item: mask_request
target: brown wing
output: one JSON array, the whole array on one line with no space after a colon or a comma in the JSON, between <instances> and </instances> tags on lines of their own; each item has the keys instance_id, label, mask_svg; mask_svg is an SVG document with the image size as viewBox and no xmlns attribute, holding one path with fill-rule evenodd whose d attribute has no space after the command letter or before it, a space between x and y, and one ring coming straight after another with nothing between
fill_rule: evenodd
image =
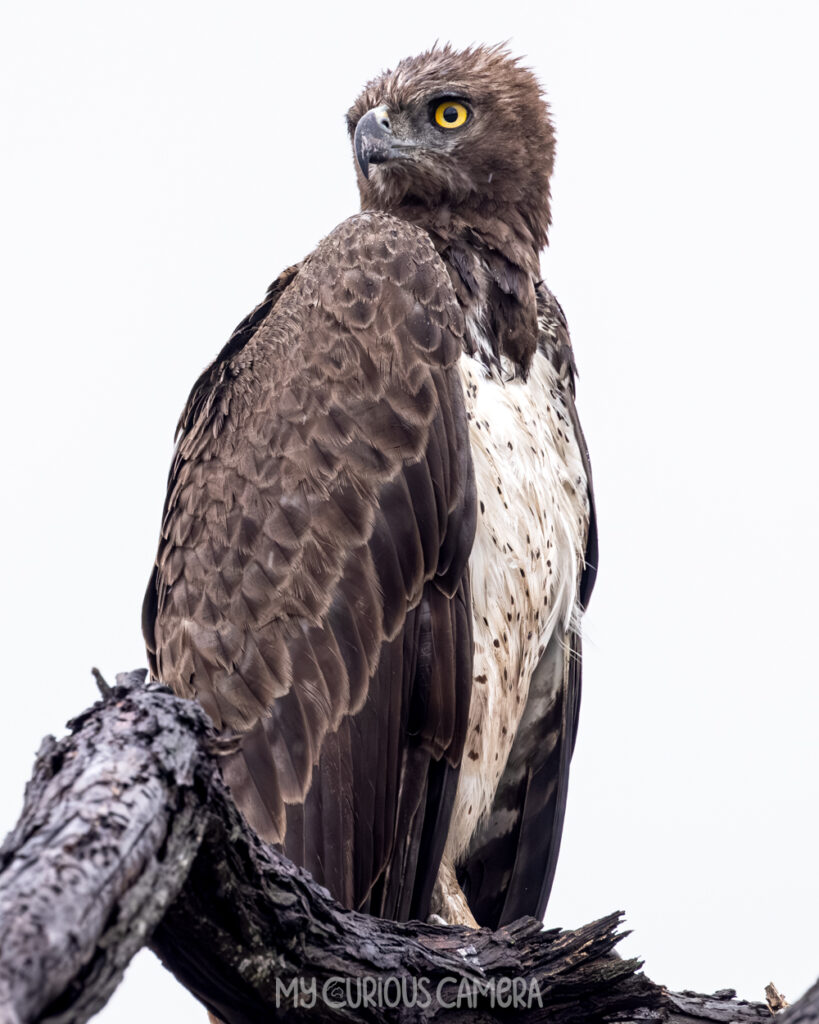
<instances>
[{"instance_id":1,"label":"brown wing","mask_svg":"<svg viewBox=\"0 0 819 1024\"><path fill-rule=\"evenodd\" d=\"M471 676L472 643L467 563L474 533L475 497L463 399L454 366L462 348L463 318L443 265L425 234L390 216L369 214L352 218L333 232L269 300L245 321L218 361L198 381L185 412L171 475L157 560L144 605L144 629L154 674L181 695L198 698L217 724L242 736L240 750L226 759L225 773L235 799L254 828L306 867L344 903L390 917L424 916L447 831L467 721Z\"/></svg>"},{"instance_id":2,"label":"brown wing","mask_svg":"<svg viewBox=\"0 0 819 1024\"><path fill-rule=\"evenodd\" d=\"M546 909L558 858L567 797L570 763L575 743L581 691L581 635L573 629L566 635L554 635L536 668L530 686L530 696L489 813L474 836L457 874L478 923L494 928L526 915L542 918ZM564 380L563 403L570 417L583 462L588 490L589 515L584 568L578 584L578 603L585 609L594 585L598 559L597 534L590 461L574 403L574 361L564 313L550 291L542 282L537 289L541 348L552 361ZM556 699L547 705L530 697L542 692L557 693Z\"/></svg>"}]
</instances>

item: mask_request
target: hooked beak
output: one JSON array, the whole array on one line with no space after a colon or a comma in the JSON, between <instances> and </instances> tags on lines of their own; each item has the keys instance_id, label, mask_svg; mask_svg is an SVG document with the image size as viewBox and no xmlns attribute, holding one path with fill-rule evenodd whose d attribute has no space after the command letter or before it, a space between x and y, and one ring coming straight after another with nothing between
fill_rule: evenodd
<instances>
[{"instance_id":1,"label":"hooked beak","mask_svg":"<svg viewBox=\"0 0 819 1024\"><path fill-rule=\"evenodd\" d=\"M383 105L372 109L362 116L357 125L354 136L354 149L357 161L365 178L369 178L369 168L371 164L383 163L390 158L395 141L392 131L387 107Z\"/></svg>"}]
</instances>

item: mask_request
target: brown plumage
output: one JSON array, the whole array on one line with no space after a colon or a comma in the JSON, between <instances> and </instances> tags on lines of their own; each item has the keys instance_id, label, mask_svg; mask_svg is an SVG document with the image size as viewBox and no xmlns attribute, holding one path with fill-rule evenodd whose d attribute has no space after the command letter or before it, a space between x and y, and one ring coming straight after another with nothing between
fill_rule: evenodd
<instances>
[{"instance_id":1,"label":"brown plumage","mask_svg":"<svg viewBox=\"0 0 819 1024\"><path fill-rule=\"evenodd\" d=\"M547 358L566 428L584 463L577 476L579 532L592 539L588 465L573 405L573 364L564 322L555 329L558 306L539 280L538 255L549 229L549 181L554 149L551 125L535 79L498 48L456 52L445 46L412 59L368 85L348 115L364 212L342 223L299 265L286 270L196 383L179 425L156 563L144 602L143 625L153 673L180 694L200 700L217 726L240 737L238 751L225 759L225 774L235 798L253 828L311 870L343 903L387 917L426 916L450 826L468 727L473 679L473 608L469 565L478 511L470 405L461 363L466 357L494 387L525 386L534 359ZM486 808L483 839L460 856L460 876L489 924L529 901L533 913L545 904L560 833L579 682L578 660L549 707L555 757L541 759L540 776L549 775L550 795L537 797L519 768L537 755L515 745L497 794L507 804L518 799L516 826L501 833L491 825L503 808ZM477 875L482 844L491 843L499 876ZM442 101L467 114L457 129L435 120ZM523 809L537 805L542 848ZM539 717L528 728L530 747L538 736ZM503 910L505 892L525 890Z\"/></svg>"},{"instance_id":2,"label":"brown plumage","mask_svg":"<svg viewBox=\"0 0 819 1024\"><path fill-rule=\"evenodd\" d=\"M549 181L554 162L554 135L536 79L499 48L477 48L459 53L447 47L401 62L395 71L370 82L347 115L351 131L367 110L382 104L394 111L391 128L398 140L411 136L422 146L390 160L369 180L358 174L363 209L400 210L400 215L428 231L449 268L461 305L487 308L486 329L497 355L505 354L525 373L537 344L537 306L534 286L539 277L538 251L546 244L551 217ZM430 106L446 96L469 100L470 120L463 131L442 132L429 118Z\"/></svg>"}]
</instances>

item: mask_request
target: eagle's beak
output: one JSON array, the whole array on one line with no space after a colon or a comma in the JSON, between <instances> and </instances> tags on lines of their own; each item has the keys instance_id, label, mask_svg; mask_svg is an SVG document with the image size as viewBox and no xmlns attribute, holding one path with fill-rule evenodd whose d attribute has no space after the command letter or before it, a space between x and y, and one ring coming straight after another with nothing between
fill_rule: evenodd
<instances>
[{"instance_id":1,"label":"eagle's beak","mask_svg":"<svg viewBox=\"0 0 819 1024\"><path fill-rule=\"evenodd\" d=\"M354 148L357 161L365 178L369 177L369 165L382 163L389 159L395 141L393 136L387 107L383 105L372 109L362 116L357 125L354 136Z\"/></svg>"}]
</instances>

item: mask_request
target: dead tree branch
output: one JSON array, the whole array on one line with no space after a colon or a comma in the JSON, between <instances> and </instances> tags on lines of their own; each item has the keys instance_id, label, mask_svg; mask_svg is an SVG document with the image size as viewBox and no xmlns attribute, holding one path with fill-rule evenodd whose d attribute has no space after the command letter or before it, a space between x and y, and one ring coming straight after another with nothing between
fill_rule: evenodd
<instances>
[{"instance_id":1,"label":"dead tree branch","mask_svg":"<svg viewBox=\"0 0 819 1024\"><path fill-rule=\"evenodd\" d=\"M608 1020L768 1022L771 1014L765 1005L737 1002L729 991L710 996L669 993L639 973L640 963L613 955L621 915L614 914L573 931L545 930L528 918L495 932L391 922L343 910L310 876L257 838L245 824L223 784L214 751L219 742L199 705L173 697L165 688L143 685L144 673L130 673L103 699L70 723L71 734L59 742L47 736L39 752L20 820L0 850L0 1024L80 1024L101 1008L119 982L131 956L148 944L182 983L228 1024L267 1022L432 1022L549 1021L553 1024ZM788 1011L789 1020L812 1024L817 1015L798 1016L799 1003Z\"/></svg>"}]
</instances>

